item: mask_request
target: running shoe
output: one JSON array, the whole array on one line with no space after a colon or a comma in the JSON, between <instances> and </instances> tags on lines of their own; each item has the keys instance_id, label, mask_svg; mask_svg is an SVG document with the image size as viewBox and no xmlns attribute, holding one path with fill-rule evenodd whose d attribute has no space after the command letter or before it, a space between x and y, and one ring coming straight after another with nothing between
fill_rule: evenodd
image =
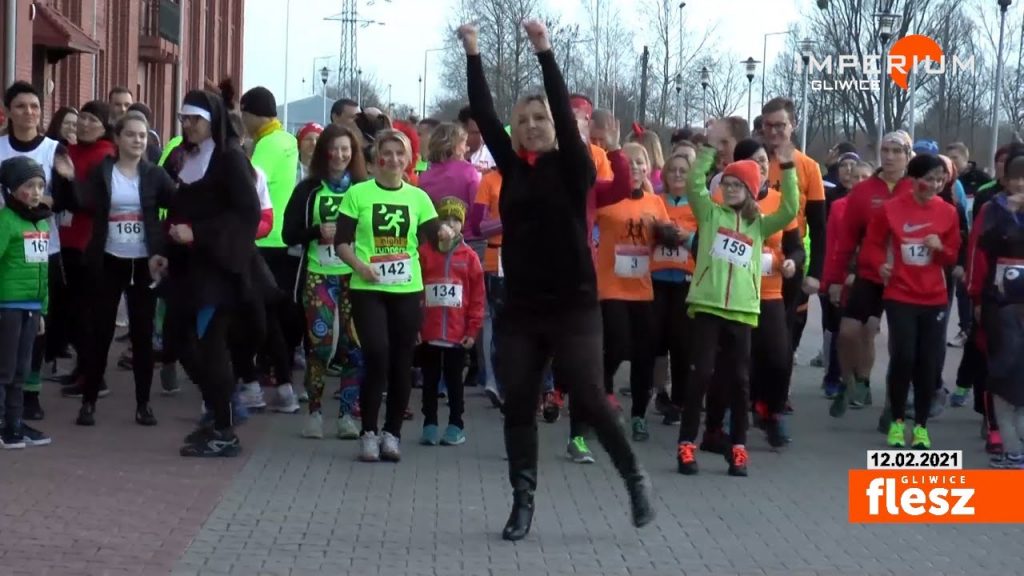
<instances>
[{"instance_id":1,"label":"running shoe","mask_svg":"<svg viewBox=\"0 0 1024 576\"><path fill-rule=\"evenodd\" d=\"M659 391L655 398L654 407L657 414L663 415L671 411L673 407L671 400L667 393L664 391Z\"/></svg>"},{"instance_id":2,"label":"running shoe","mask_svg":"<svg viewBox=\"0 0 1024 576\"><path fill-rule=\"evenodd\" d=\"M678 425L681 421L681 408L671 405L669 410L665 412L663 417L662 424L671 426L674 425Z\"/></svg>"},{"instance_id":3,"label":"running shoe","mask_svg":"<svg viewBox=\"0 0 1024 576\"><path fill-rule=\"evenodd\" d=\"M160 369L161 394L166 395L174 395L180 391L180 387L177 378L177 364L172 362L163 364Z\"/></svg>"},{"instance_id":4,"label":"running shoe","mask_svg":"<svg viewBox=\"0 0 1024 576\"><path fill-rule=\"evenodd\" d=\"M1024 453L1019 452L1015 453L1003 453L996 457L990 459L990 467L998 469L1024 469Z\"/></svg>"},{"instance_id":5,"label":"running shoe","mask_svg":"<svg viewBox=\"0 0 1024 576\"><path fill-rule=\"evenodd\" d=\"M269 406L270 410L278 413L295 414L301 409L296 395L291 384L286 383L277 387L273 396L273 400Z\"/></svg>"},{"instance_id":6,"label":"running shoe","mask_svg":"<svg viewBox=\"0 0 1024 576\"><path fill-rule=\"evenodd\" d=\"M32 421L39 421L44 419L45 413L41 405L39 398L39 392L33 392L25 391L23 394L23 420Z\"/></svg>"},{"instance_id":7,"label":"running shoe","mask_svg":"<svg viewBox=\"0 0 1024 576\"><path fill-rule=\"evenodd\" d=\"M423 427L420 440L420 445L434 446L438 445L440 441L440 431L438 425L434 424L428 424Z\"/></svg>"},{"instance_id":8,"label":"running shoe","mask_svg":"<svg viewBox=\"0 0 1024 576\"><path fill-rule=\"evenodd\" d=\"M829 410L829 414L834 418L840 418L844 416L849 403L847 385L842 383L841 382L837 393L833 398Z\"/></svg>"},{"instance_id":9,"label":"running shoe","mask_svg":"<svg viewBox=\"0 0 1024 576\"><path fill-rule=\"evenodd\" d=\"M119 357L117 363L117 367L123 370L130 371L133 369L133 358L131 349L129 348L122 353Z\"/></svg>"},{"instance_id":10,"label":"running shoe","mask_svg":"<svg viewBox=\"0 0 1024 576\"><path fill-rule=\"evenodd\" d=\"M871 399L870 382L858 379L854 383L850 390L848 390L849 402L849 407L853 409L859 409L871 404Z\"/></svg>"},{"instance_id":11,"label":"running shoe","mask_svg":"<svg viewBox=\"0 0 1024 576\"><path fill-rule=\"evenodd\" d=\"M399 462L401 458L400 445L400 439L387 431L381 433L380 452L380 456L383 461L394 462Z\"/></svg>"},{"instance_id":12,"label":"running shoe","mask_svg":"<svg viewBox=\"0 0 1024 576\"><path fill-rule=\"evenodd\" d=\"M6 428L0 434L0 445L4 450L19 449L24 449L26 446L24 435L20 432L19 432Z\"/></svg>"},{"instance_id":13,"label":"running shoe","mask_svg":"<svg viewBox=\"0 0 1024 576\"><path fill-rule=\"evenodd\" d=\"M964 406L970 393L971 389L958 386L950 398L950 406L954 408L959 408Z\"/></svg>"},{"instance_id":14,"label":"running shoe","mask_svg":"<svg viewBox=\"0 0 1024 576\"><path fill-rule=\"evenodd\" d=\"M700 450L703 451L725 455L728 451L729 447L729 441L723 430L713 430L705 429L700 446Z\"/></svg>"},{"instance_id":15,"label":"running shoe","mask_svg":"<svg viewBox=\"0 0 1024 576\"><path fill-rule=\"evenodd\" d=\"M135 415L135 420L137 424L148 427L157 425L157 420L149 403L137 406L137 409Z\"/></svg>"},{"instance_id":16,"label":"running shoe","mask_svg":"<svg viewBox=\"0 0 1024 576\"><path fill-rule=\"evenodd\" d=\"M1001 438L1001 434L999 430L989 430L987 434L986 443L986 452L990 454L999 454L1003 452L1004 448L1003 442Z\"/></svg>"},{"instance_id":17,"label":"running shoe","mask_svg":"<svg viewBox=\"0 0 1024 576\"><path fill-rule=\"evenodd\" d=\"M75 423L79 426L95 426L95 404L87 402L83 402L81 406Z\"/></svg>"},{"instance_id":18,"label":"running shoe","mask_svg":"<svg viewBox=\"0 0 1024 576\"><path fill-rule=\"evenodd\" d=\"M905 423L902 421L894 421L890 424L887 436L887 446L894 448L901 448L905 447Z\"/></svg>"},{"instance_id":19,"label":"running shoe","mask_svg":"<svg viewBox=\"0 0 1024 576\"><path fill-rule=\"evenodd\" d=\"M691 442L683 442L678 444L677 451L677 469L680 474L689 475L695 475L698 471L698 466L695 455L695 445Z\"/></svg>"},{"instance_id":20,"label":"running shoe","mask_svg":"<svg viewBox=\"0 0 1024 576\"><path fill-rule=\"evenodd\" d=\"M588 464L596 462L584 439L581 435L570 439L567 448L568 457L576 463L581 464Z\"/></svg>"},{"instance_id":21,"label":"running shoe","mask_svg":"<svg viewBox=\"0 0 1024 576\"><path fill-rule=\"evenodd\" d=\"M633 416L631 420L632 437L633 441L640 442L646 441L650 438L646 418Z\"/></svg>"},{"instance_id":22,"label":"running shoe","mask_svg":"<svg viewBox=\"0 0 1024 576\"><path fill-rule=\"evenodd\" d=\"M809 364L811 367L815 367L820 368L825 366L824 353L822 350L819 350L818 354L811 360Z\"/></svg>"},{"instance_id":23,"label":"running shoe","mask_svg":"<svg viewBox=\"0 0 1024 576\"><path fill-rule=\"evenodd\" d=\"M366 431L360 437L360 441L359 460L365 462L380 462L381 454L380 438L373 432Z\"/></svg>"},{"instance_id":24,"label":"running shoe","mask_svg":"<svg viewBox=\"0 0 1024 576\"><path fill-rule=\"evenodd\" d=\"M23 437L25 445L29 447L38 446L43 446L51 444L52 440L49 436L37 429L23 423L21 429L21 433Z\"/></svg>"},{"instance_id":25,"label":"running shoe","mask_svg":"<svg viewBox=\"0 0 1024 576\"><path fill-rule=\"evenodd\" d=\"M785 425L785 417L781 414L770 415L766 420L766 425L765 429L769 445L773 448L778 449L783 447L791 441L788 435L787 428Z\"/></svg>"},{"instance_id":26,"label":"running shoe","mask_svg":"<svg viewBox=\"0 0 1024 576\"><path fill-rule=\"evenodd\" d=\"M204 429L193 438L193 442L187 444L180 449L180 455L184 457L234 457L239 455L241 451L239 439L231 429L219 431L211 428Z\"/></svg>"},{"instance_id":27,"label":"running shoe","mask_svg":"<svg viewBox=\"0 0 1024 576\"><path fill-rule=\"evenodd\" d=\"M969 336L962 330L957 333L957 335L947 343L949 347L958 348L963 348Z\"/></svg>"},{"instance_id":28,"label":"running shoe","mask_svg":"<svg viewBox=\"0 0 1024 576\"><path fill-rule=\"evenodd\" d=\"M731 476L744 477L748 476L747 466L748 464L748 453L743 445L734 445L730 454L726 455L726 459L729 464L728 474Z\"/></svg>"},{"instance_id":29,"label":"running shoe","mask_svg":"<svg viewBox=\"0 0 1024 576\"><path fill-rule=\"evenodd\" d=\"M832 381L823 381L823 386L822 386L825 399L834 399L838 395L840 387L840 383Z\"/></svg>"},{"instance_id":30,"label":"running shoe","mask_svg":"<svg viewBox=\"0 0 1024 576\"><path fill-rule=\"evenodd\" d=\"M61 393L63 397L70 398L82 398L84 394L84 385L80 380L68 386L63 387ZM110 391L105 380L101 382L98 398L103 398L109 395Z\"/></svg>"},{"instance_id":31,"label":"running shoe","mask_svg":"<svg viewBox=\"0 0 1024 576\"><path fill-rule=\"evenodd\" d=\"M944 387L943 387L935 391L933 395L932 401L929 412L929 418L937 418L944 412L949 396L948 390Z\"/></svg>"},{"instance_id":32,"label":"running shoe","mask_svg":"<svg viewBox=\"0 0 1024 576\"><path fill-rule=\"evenodd\" d=\"M323 419L320 411L317 411L308 415L300 435L304 438L315 439L321 439L324 437L323 426Z\"/></svg>"},{"instance_id":33,"label":"running shoe","mask_svg":"<svg viewBox=\"0 0 1024 576\"><path fill-rule=\"evenodd\" d=\"M251 410L257 410L265 408L267 404L264 399L263 392L259 382L256 381L243 384L238 395L239 400L244 407Z\"/></svg>"},{"instance_id":34,"label":"running shoe","mask_svg":"<svg viewBox=\"0 0 1024 576\"><path fill-rule=\"evenodd\" d=\"M448 425L440 441L441 445L450 446L456 446L466 443L466 438L463 429L453 425Z\"/></svg>"},{"instance_id":35,"label":"running shoe","mask_svg":"<svg viewBox=\"0 0 1024 576\"><path fill-rule=\"evenodd\" d=\"M359 438L360 434L360 425L351 414L344 414L338 419L336 436L340 439L345 440L355 440Z\"/></svg>"},{"instance_id":36,"label":"running shoe","mask_svg":"<svg viewBox=\"0 0 1024 576\"><path fill-rule=\"evenodd\" d=\"M912 432L913 438L913 443L912 445L914 449L922 449L926 450L931 449L931 442L927 428L919 425L915 425Z\"/></svg>"},{"instance_id":37,"label":"running shoe","mask_svg":"<svg viewBox=\"0 0 1024 576\"><path fill-rule=\"evenodd\" d=\"M559 420L563 401L561 393L557 390L552 390L544 395L542 414L544 421L548 423L553 423Z\"/></svg>"},{"instance_id":38,"label":"running shoe","mask_svg":"<svg viewBox=\"0 0 1024 576\"><path fill-rule=\"evenodd\" d=\"M503 404L501 397L496 387L497 386L487 385L484 390L485 394L488 398L494 408L501 409Z\"/></svg>"}]
</instances>

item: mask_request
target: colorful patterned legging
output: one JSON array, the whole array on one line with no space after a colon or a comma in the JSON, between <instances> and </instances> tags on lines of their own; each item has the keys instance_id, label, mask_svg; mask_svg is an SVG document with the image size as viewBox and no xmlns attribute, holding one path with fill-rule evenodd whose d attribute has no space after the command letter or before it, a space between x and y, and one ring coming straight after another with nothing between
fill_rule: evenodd
<instances>
[{"instance_id":1,"label":"colorful patterned legging","mask_svg":"<svg viewBox=\"0 0 1024 576\"><path fill-rule=\"evenodd\" d=\"M355 415L359 402L360 381L363 374L363 360L352 320L349 287L350 276L328 275L307 272L307 278L303 293L303 301L308 329L309 343L305 381L309 399L309 414L321 411L321 403L328 366L333 357L342 369L339 415Z\"/></svg>"}]
</instances>

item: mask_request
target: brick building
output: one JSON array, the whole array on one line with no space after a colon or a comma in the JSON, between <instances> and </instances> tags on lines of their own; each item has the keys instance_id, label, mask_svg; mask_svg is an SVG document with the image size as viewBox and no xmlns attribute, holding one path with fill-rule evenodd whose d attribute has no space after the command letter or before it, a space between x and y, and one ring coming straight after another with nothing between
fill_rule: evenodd
<instances>
[{"instance_id":1,"label":"brick building","mask_svg":"<svg viewBox=\"0 0 1024 576\"><path fill-rule=\"evenodd\" d=\"M165 139L179 130L175 118L180 97L189 89L213 86L226 75L241 79L242 61L244 0L0 0L0 53L4 68L3 81L5 87L18 78L31 81L43 93L44 123L48 121L53 111L64 105L79 106L92 99L105 99L111 87L124 86L133 92L136 101L146 102L153 110L155 127ZM10 54L8 40L12 29L15 49ZM9 19L10 10L17 11L14 19ZM10 78L8 72L13 65L14 73Z\"/></svg>"}]
</instances>

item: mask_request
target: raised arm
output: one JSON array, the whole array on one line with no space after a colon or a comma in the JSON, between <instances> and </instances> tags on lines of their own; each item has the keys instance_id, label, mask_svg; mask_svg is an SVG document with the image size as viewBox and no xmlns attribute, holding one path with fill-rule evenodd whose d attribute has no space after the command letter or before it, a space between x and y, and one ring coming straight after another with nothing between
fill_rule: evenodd
<instances>
[{"instance_id":1,"label":"raised arm","mask_svg":"<svg viewBox=\"0 0 1024 576\"><path fill-rule=\"evenodd\" d=\"M507 174L519 160L510 139L496 113L490 89L487 83L478 46L478 32L476 26L464 23L457 32L462 43L467 57L467 70L468 94L472 115L480 130L483 139L499 170Z\"/></svg>"},{"instance_id":2,"label":"raised arm","mask_svg":"<svg viewBox=\"0 0 1024 576\"><path fill-rule=\"evenodd\" d=\"M799 186L794 161L794 150L791 143L787 142L776 149L776 155L779 159L782 176L781 188L782 200L780 207L774 213L763 216L761 226L763 236L767 238L776 232L784 229L797 215L799 208ZM814 250L812 246L812 259Z\"/></svg>"},{"instance_id":3,"label":"raised arm","mask_svg":"<svg viewBox=\"0 0 1024 576\"><path fill-rule=\"evenodd\" d=\"M606 133L606 141L607 157L612 169L613 178L609 181L599 180L595 184L594 189L596 208L612 205L628 197L631 193L631 173L628 161L621 150L618 120L613 118Z\"/></svg>"},{"instance_id":4,"label":"raised arm","mask_svg":"<svg viewBox=\"0 0 1024 576\"><path fill-rule=\"evenodd\" d=\"M707 221L714 206L706 186L707 176L715 161L716 150L709 146L702 146L692 166L688 176L687 193L688 202L699 225L703 224Z\"/></svg>"}]
</instances>

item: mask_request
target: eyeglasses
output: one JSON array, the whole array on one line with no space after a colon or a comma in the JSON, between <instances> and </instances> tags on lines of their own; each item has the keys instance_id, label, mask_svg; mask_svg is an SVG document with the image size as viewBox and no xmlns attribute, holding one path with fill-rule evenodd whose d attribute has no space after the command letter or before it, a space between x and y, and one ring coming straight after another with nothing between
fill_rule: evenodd
<instances>
[{"instance_id":1,"label":"eyeglasses","mask_svg":"<svg viewBox=\"0 0 1024 576\"><path fill-rule=\"evenodd\" d=\"M738 180L724 180L720 183L720 187L723 189L741 190L746 188L746 185L742 182Z\"/></svg>"},{"instance_id":2,"label":"eyeglasses","mask_svg":"<svg viewBox=\"0 0 1024 576\"><path fill-rule=\"evenodd\" d=\"M762 126L763 130L768 131L783 131L789 126L789 122L780 122L776 123L763 123Z\"/></svg>"},{"instance_id":3,"label":"eyeglasses","mask_svg":"<svg viewBox=\"0 0 1024 576\"><path fill-rule=\"evenodd\" d=\"M178 114L178 119L181 124L192 123L196 122L202 118L202 117L198 115Z\"/></svg>"}]
</instances>

